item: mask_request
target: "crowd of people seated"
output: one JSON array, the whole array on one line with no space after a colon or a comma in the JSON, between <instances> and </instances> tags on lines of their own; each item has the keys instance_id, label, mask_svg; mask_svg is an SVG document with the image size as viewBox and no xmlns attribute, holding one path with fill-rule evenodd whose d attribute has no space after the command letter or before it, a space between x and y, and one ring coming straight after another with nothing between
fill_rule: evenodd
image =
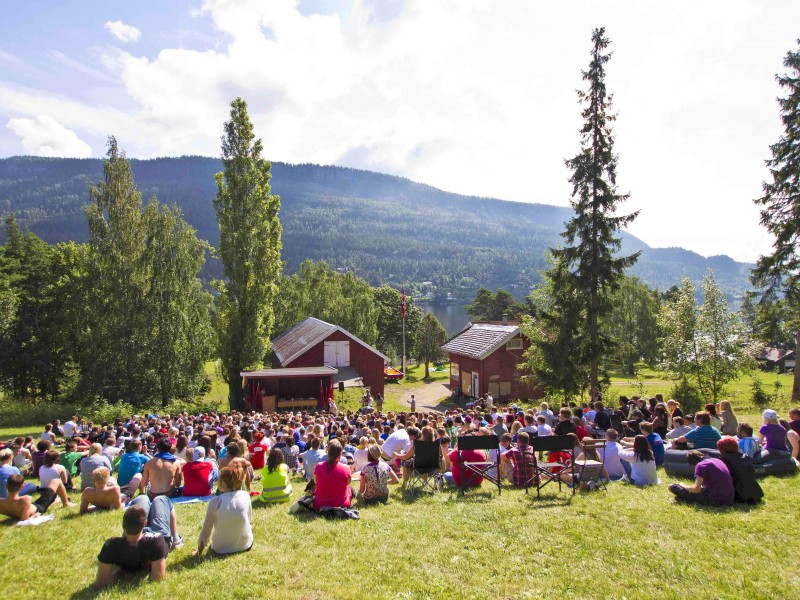
<instances>
[{"instance_id":1,"label":"crowd of people seated","mask_svg":"<svg viewBox=\"0 0 800 600\"><path fill-rule=\"evenodd\" d=\"M729 402L706 406L704 411L686 415L676 401L622 397L618 407L610 410L599 398L589 406L566 405L553 410L545 403L535 410L515 406L452 410L443 413L384 413L374 410L343 413L312 412L148 415L95 424L76 417L47 424L37 441L27 436L8 441L0 450L0 514L23 520L43 515L58 498L64 507L78 506L80 513L124 509L122 537L108 539L99 554L98 585L110 583L116 567L126 570L148 569L153 580L163 577L165 558L171 549L182 545L175 508L178 497L206 500L208 509L197 543L197 554L246 552L253 544L253 505L289 502L300 480L306 487L301 501L309 510L350 509L356 500L364 504L388 502L391 484L406 486L415 468L414 441L437 443L442 481L453 486L478 487L484 479L480 472L463 468L464 463L496 462L500 467L483 474L522 488L538 480L537 461L553 461L565 466L552 472L566 484L577 484L580 465L599 464L603 480L623 480L638 486L657 485L666 447L692 449L686 460L696 468L694 485L674 484L669 488L679 501L728 506L736 501L756 502L762 496L749 459L760 451L791 452L796 460L800 449L800 410L792 409L784 423L773 410L766 410L756 438L752 426L738 421ZM532 446L534 438L568 435L573 450L538 457ZM458 450L459 436L498 436L498 450ZM718 448L723 458L708 458L699 449ZM80 492L80 505L70 502L68 491Z\"/></svg>"}]
</instances>

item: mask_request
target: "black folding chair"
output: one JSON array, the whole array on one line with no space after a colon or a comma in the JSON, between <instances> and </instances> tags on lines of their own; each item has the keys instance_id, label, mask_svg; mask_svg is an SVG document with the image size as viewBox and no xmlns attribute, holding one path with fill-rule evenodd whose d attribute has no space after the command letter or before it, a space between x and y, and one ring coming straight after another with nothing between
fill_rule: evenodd
<instances>
[{"instance_id":1,"label":"black folding chair","mask_svg":"<svg viewBox=\"0 0 800 600\"><path fill-rule=\"evenodd\" d=\"M574 447L574 438L568 435L558 436L552 435L548 436L531 438L530 445L534 451L534 455L536 462L536 472L533 478L526 483L525 489L527 494L529 487L536 487L538 497L542 488L554 481L558 481L559 493L562 489L562 481L559 474L570 471L575 460ZM540 462L536 457L538 452L558 452L569 453L570 459L568 463L559 461L553 462ZM573 495L576 490L573 486Z\"/></svg>"},{"instance_id":2,"label":"black folding chair","mask_svg":"<svg viewBox=\"0 0 800 600\"><path fill-rule=\"evenodd\" d=\"M478 476L489 481L498 487L498 493L501 493L499 439L498 435L480 436L461 436L457 438L458 461L461 477L460 495L462 495L467 487L466 483ZM496 456L495 461L463 461L461 453L465 450L495 450ZM490 473L494 468L494 474Z\"/></svg>"},{"instance_id":3,"label":"black folding chair","mask_svg":"<svg viewBox=\"0 0 800 600\"><path fill-rule=\"evenodd\" d=\"M415 497L424 491L436 492L441 489L442 475L440 463L440 442L430 442L419 440L414 440L414 465L407 484L407 491L411 497Z\"/></svg>"}]
</instances>

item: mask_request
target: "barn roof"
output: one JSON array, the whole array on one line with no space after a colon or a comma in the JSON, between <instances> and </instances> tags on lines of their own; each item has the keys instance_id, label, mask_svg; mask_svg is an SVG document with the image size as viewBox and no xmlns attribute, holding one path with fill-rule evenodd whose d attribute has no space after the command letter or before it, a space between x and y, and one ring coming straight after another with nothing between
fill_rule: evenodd
<instances>
[{"instance_id":1,"label":"barn roof","mask_svg":"<svg viewBox=\"0 0 800 600\"><path fill-rule=\"evenodd\" d=\"M512 324L488 323L474 323L440 347L445 351L479 360L483 360L519 333L519 326Z\"/></svg>"},{"instance_id":2,"label":"barn roof","mask_svg":"<svg viewBox=\"0 0 800 600\"><path fill-rule=\"evenodd\" d=\"M274 339L272 343L274 353L281 365L285 367L310 348L327 338L334 332L339 331L377 355L383 358L385 362L389 362L388 357L343 328L312 317L308 317Z\"/></svg>"},{"instance_id":3,"label":"barn roof","mask_svg":"<svg viewBox=\"0 0 800 600\"><path fill-rule=\"evenodd\" d=\"M239 374L246 379L264 379L271 378L294 377L332 376L338 374L338 369L331 367L325 366L321 367L283 368L250 371L243 371Z\"/></svg>"},{"instance_id":4,"label":"barn roof","mask_svg":"<svg viewBox=\"0 0 800 600\"><path fill-rule=\"evenodd\" d=\"M789 350L770 347L765 347L762 352L758 355L757 359L772 362L777 362L785 358L789 358L795 354L795 350Z\"/></svg>"}]
</instances>

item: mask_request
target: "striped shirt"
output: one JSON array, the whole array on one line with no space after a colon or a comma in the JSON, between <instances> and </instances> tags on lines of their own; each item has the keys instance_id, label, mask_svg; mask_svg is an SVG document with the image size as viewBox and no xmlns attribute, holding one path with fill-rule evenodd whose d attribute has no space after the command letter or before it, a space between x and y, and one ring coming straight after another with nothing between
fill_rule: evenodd
<instances>
[{"instance_id":1,"label":"striped shirt","mask_svg":"<svg viewBox=\"0 0 800 600\"><path fill-rule=\"evenodd\" d=\"M722 438L720 432L712 426L700 426L684 435L689 442L692 442L695 449L706 448L716 449L717 441Z\"/></svg>"}]
</instances>

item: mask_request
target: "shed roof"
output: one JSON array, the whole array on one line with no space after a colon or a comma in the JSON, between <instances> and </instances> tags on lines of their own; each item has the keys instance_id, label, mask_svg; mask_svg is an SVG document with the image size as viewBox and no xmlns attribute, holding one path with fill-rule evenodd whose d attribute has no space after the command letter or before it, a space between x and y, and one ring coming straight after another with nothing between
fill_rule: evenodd
<instances>
[{"instance_id":1,"label":"shed roof","mask_svg":"<svg viewBox=\"0 0 800 600\"><path fill-rule=\"evenodd\" d=\"M300 356L307 350L325 339L335 332L339 331L377 355L383 358L384 362L389 362L388 357L343 328L312 317L308 317L274 339L272 343L275 355L280 363L284 367Z\"/></svg>"},{"instance_id":2,"label":"shed roof","mask_svg":"<svg viewBox=\"0 0 800 600\"><path fill-rule=\"evenodd\" d=\"M239 374L246 379L262 379L271 378L294 377L332 376L338 373L337 369L332 367L325 366L321 367L283 368L250 371L243 371Z\"/></svg>"},{"instance_id":3,"label":"shed roof","mask_svg":"<svg viewBox=\"0 0 800 600\"><path fill-rule=\"evenodd\" d=\"M492 323L475 323L440 346L445 351L479 360L483 360L508 341L519 333L519 327L515 325L508 325Z\"/></svg>"}]
</instances>

